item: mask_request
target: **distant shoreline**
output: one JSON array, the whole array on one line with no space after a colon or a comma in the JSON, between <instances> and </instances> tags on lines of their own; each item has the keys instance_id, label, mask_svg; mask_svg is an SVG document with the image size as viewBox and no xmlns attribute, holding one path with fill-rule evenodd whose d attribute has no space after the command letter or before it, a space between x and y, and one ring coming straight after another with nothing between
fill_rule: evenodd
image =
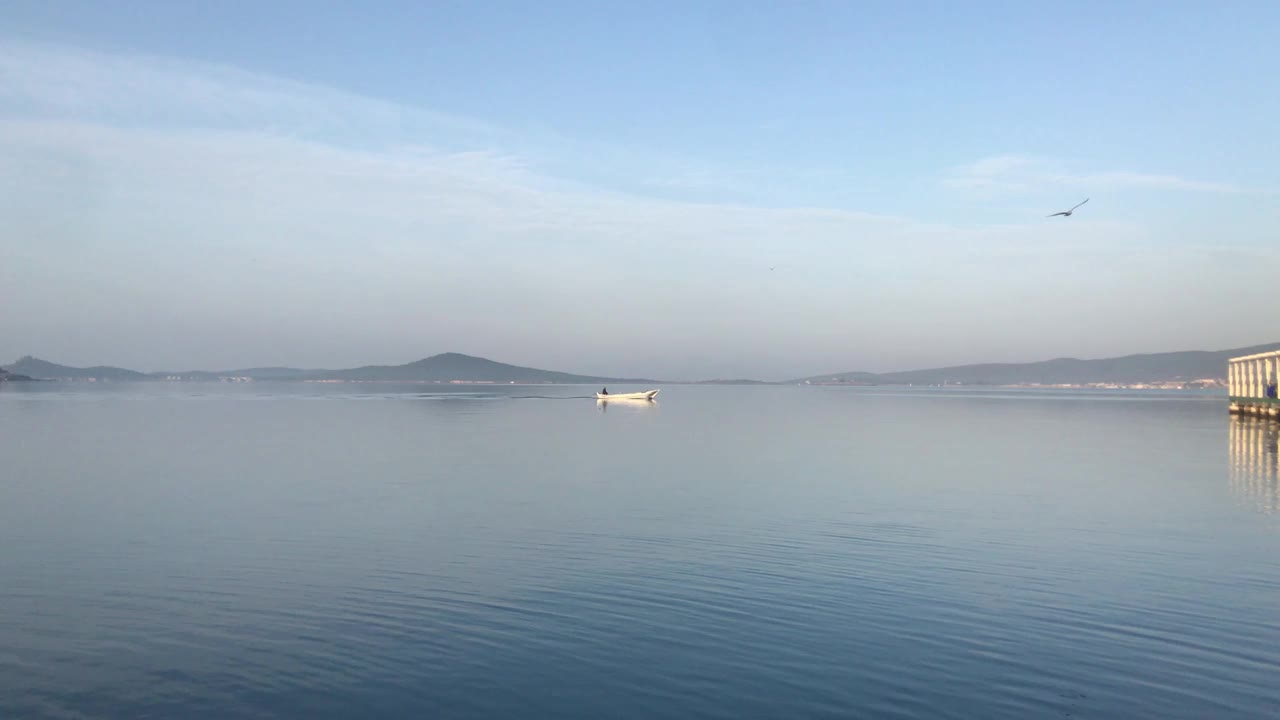
<instances>
[{"instance_id":1,"label":"distant shoreline","mask_svg":"<svg viewBox=\"0 0 1280 720\"><path fill-rule=\"evenodd\" d=\"M804 382L768 382L764 380L621 380L602 380L620 386L678 386L785 387L854 387L877 388L998 389L1160 389L1164 391L1205 391L1209 389L1227 389L1224 380L1168 380L1164 382L1129 383L866 383ZM127 379L99 378L29 378L22 375L0 376L0 382L50 382L76 384L194 383L211 384L289 383L304 384L415 384L419 386L480 387L594 387L603 382L550 382L546 380L426 380L404 379L316 379L294 378L149 378Z\"/></svg>"},{"instance_id":2,"label":"distant shoreline","mask_svg":"<svg viewBox=\"0 0 1280 720\"><path fill-rule=\"evenodd\" d=\"M1210 390L1224 388L1228 359L1276 349L1280 343L1216 351L1183 351L1087 360L1065 358L1023 363L992 363L879 373L855 371L775 381L765 381L739 377L698 380L662 380L650 378L595 376L518 366L454 352L443 353L400 365L372 365L343 369L260 367L215 371L202 370L141 372L113 366L71 367L27 356L1 369L29 378L89 382L159 381L164 382L217 382L408 383L431 385L717 385L738 386L761 385L803 385L860 387L994 387L1032 389Z\"/></svg>"}]
</instances>

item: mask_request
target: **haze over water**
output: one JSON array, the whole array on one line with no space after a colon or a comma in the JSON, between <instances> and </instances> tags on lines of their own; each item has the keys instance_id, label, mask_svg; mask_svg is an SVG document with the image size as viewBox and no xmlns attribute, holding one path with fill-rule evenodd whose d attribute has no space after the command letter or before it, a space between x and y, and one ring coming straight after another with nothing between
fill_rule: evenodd
<instances>
[{"instance_id":1,"label":"haze over water","mask_svg":"<svg viewBox=\"0 0 1280 720\"><path fill-rule=\"evenodd\" d=\"M0 718L365 718L369 717L742 718L1260 718L1280 714L1280 550L1274 426L1227 417L1222 397L1189 394L667 386L656 404L594 403L585 387L442 388L418 385L12 384L0 385Z\"/></svg>"}]
</instances>

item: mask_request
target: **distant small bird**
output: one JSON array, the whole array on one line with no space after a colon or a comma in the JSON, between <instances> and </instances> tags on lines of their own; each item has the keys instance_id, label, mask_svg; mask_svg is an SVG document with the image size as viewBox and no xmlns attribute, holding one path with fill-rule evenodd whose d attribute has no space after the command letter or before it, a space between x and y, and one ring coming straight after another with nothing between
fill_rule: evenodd
<instances>
[{"instance_id":1,"label":"distant small bird","mask_svg":"<svg viewBox=\"0 0 1280 720\"><path fill-rule=\"evenodd\" d=\"M1049 217L1062 216L1067 217L1071 216L1074 211L1081 206L1089 201L1089 198L1085 198L1087 199L1078 204L1072 208L1066 211L1055 213L1045 217Z\"/></svg>"}]
</instances>

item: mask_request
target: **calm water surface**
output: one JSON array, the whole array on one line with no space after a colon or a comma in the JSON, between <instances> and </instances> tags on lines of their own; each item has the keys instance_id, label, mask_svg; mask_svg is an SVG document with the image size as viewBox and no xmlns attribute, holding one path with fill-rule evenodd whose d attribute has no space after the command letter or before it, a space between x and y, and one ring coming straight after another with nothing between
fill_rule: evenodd
<instances>
[{"instance_id":1,"label":"calm water surface","mask_svg":"<svg viewBox=\"0 0 1280 720\"><path fill-rule=\"evenodd\" d=\"M656 405L595 404L588 388L262 384L0 385L0 718L1060 718L1255 718L1280 716L1280 524L1275 427L1229 419L1220 398L1190 395L984 391L903 391L784 387L665 387Z\"/></svg>"}]
</instances>

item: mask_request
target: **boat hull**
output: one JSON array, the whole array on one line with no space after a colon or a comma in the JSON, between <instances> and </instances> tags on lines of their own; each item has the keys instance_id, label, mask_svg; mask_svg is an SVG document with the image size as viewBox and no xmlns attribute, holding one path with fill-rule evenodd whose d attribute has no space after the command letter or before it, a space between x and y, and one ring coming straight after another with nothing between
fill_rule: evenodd
<instances>
[{"instance_id":1,"label":"boat hull","mask_svg":"<svg viewBox=\"0 0 1280 720\"><path fill-rule=\"evenodd\" d=\"M648 391L631 393L607 394L596 393L596 400L651 400L658 394L659 390L652 390Z\"/></svg>"}]
</instances>

